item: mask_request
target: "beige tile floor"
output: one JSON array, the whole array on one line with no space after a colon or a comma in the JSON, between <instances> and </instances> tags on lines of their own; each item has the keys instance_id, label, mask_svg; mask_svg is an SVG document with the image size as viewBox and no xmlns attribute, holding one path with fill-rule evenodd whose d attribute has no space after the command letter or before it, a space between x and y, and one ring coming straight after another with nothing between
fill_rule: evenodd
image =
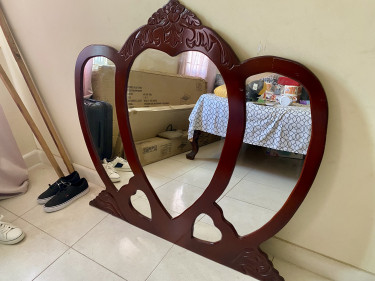
<instances>
[{"instance_id":1,"label":"beige tile floor","mask_svg":"<svg viewBox=\"0 0 375 281\"><path fill-rule=\"evenodd\" d=\"M53 213L45 213L42 206L36 203L36 197L57 179L51 166L40 164L29 169L30 184L29 191L21 196L0 201L0 214L4 215L5 220L21 227L26 234L25 240L16 245L0 245L0 280L86 280L171 281L208 281L255 280L250 277L211 261L137 228L89 205L90 201L104 188L90 183L90 192L63 210ZM218 203L223 209L225 217L233 223L240 235L245 234L258 228L275 213L293 188L301 166L302 161L264 157L263 152L254 148L244 147L230 184ZM215 170L222 142L203 147L194 161L186 160L183 154L144 167L158 195L172 216L176 216L192 204L200 196ZM275 266L287 281L297 281L328 280L289 263L271 257ZM213 227L212 219L203 215L197 218L194 235L203 239L215 241L220 239L220 232ZM133 206L146 215L151 215L146 197L140 193L133 200ZM124 181L130 178L129 174L122 174Z\"/></svg>"}]
</instances>

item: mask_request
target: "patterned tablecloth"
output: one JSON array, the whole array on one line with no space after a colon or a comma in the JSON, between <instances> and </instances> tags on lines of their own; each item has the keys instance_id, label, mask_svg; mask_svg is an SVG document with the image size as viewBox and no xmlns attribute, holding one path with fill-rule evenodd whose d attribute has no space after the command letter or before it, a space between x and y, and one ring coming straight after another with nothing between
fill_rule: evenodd
<instances>
[{"instance_id":1,"label":"patterned tablecloth","mask_svg":"<svg viewBox=\"0 0 375 281\"><path fill-rule=\"evenodd\" d=\"M309 145L311 134L311 112L309 106L296 105L285 107L279 105L271 106L265 106L247 102L246 107L247 118L246 125L246 129L243 142L254 145L285 151L303 154L306 154ZM229 114L228 99L217 96L213 94L204 94L198 100L189 118L190 124L187 138L192 139L194 130L199 130L223 137L226 137L228 118Z\"/></svg>"}]
</instances>

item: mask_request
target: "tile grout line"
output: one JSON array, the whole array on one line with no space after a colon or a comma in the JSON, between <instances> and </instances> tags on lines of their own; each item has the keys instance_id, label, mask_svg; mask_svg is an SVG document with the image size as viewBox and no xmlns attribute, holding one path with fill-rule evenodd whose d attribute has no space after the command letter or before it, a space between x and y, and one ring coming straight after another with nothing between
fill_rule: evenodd
<instances>
[{"instance_id":1,"label":"tile grout line","mask_svg":"<svg viewBox=\"0 0 375 281\"><path fill-rule=\"evenodd\" d=\"M269 183L265 183L260 181L255 178L254 180L254 178L248 179L243 178L242 180L244 181L248 181L253 183L265 185L265 186L274 188L278 188L281 186L279 185L280 186L276 186L274 185ZM296 184L299 178L295 179L294 186L293 185L293 189ZM285 187L286 186L282 187L285 188Z\"/></svg>"},{"instance_id":2,"label":"tile grout line","mask_svg":"<svg viewBox=\"0 0 375 281\"><path fill-rule=\"evenodd\" d=\"M22 217L24 215L28 212L37 207L39 206L35 206L29 210L25 212L22 216L18 216L19 217L15 220L20 219L26 222L40 231L53 239L59 242L68 247L64 252L60 255L46 267L38 274L31 280L35 280L37 278L46 270L53 264L63 255L70 249L69 245L66 244L50 234L46 232L42 229L32 223L26 219Z\"/></svg>"},{"instance_id":3,"label":"tile grout line","mask_svg":"<svg viewBox=\"0 0 375 281\"><path fill-rule=\"evenodd\" d=\"M39 227L35 225L31 222L27 220L24 218L20 217L19 219L21 219L34 227L50 237L59 242L68 247L70 247L70 246L62 241L61 241L57 238L53 236Z\"/></svg>"},{"instance_id":4,"label":"tile grout line","mask_svg":"<svg viewBox=\"0 0 375 281\"><path fill-rule=\"evenodd\" d=\"M0 205L0 207L13 214L16 216L18 217L16 218L20 218L25 215L25 214L38 206L39 206L38 204L31 207L31 208L25 211L20 215L17 214L10 210L4 206ZM21 196L24 194L20 195ZM12 198L7 198L10 199Z\"/></svg>"},{"instance_id":5,"label":"tile grout line","mask_svg":"<svg viewBox=\"0 0 375 281\"><path fill-rule=\"evenodd\" d=\"M91 258L87 256L83 253L78 250L71 247L70 249L78 253L86 258L90 260L96 264L112 273L124 280L127 281L128 281L128 280L118 274L114 272L110 269L103 265Z\"/></svg>"},{"instance_id":6,"label":"tile grout line","mask_svg":"<svg viewBox=\"0 0 375 281\"><path fill-rule=\"evenodd\" d=\"M170 243L172 244L171 246L165 254L160 260L158 263L150 273L148 276L145 280L145 281L149 280L149 279L151 276L159 266L165 258L171 251L175 244L174 243Z\"/></svg>"},{"instance_id":7,"label":"tile grout line","mask_svg":"<svg viewBox=\"0 0 375 281\"><path fill-rule=\"evenodd\" d=\"M67 249L60 255L54 260L45 268L34 278L31 280L35 280L37 278L50 267L65 254L70 248ZM62 243L61 240L60 242ZM65 243L64 245L66 245Z\"/></svg>"},{"instance_id":8,"label":"tile grout line","mask_svg":"<svg viewBox=\"0 0 375 281\"><path fill-rule=\"evenodd\" d=\"M269 208L259 205L255 204L251 202L249 202L239 199L226 195L224 197L219 200L218 200L217 204L219 202L226 197L230 198L230 199L245 203L249 204L250 205L262 208L273 212L277 213L278 211L273 210Z\"/></svg>"},{"instance_id":9,"label":"tile grout line","mask_svg":"<svg viewBox=\"0 0 375 281\"><path fill-rule=\"evenodd\" d=\"M84 237L91 231L99 224L111 214L107 213L103 218L92 227L84 234L75 242L70 246L72 248ZM95 208L94 206L93 208ZM102 212L104 212L103 210Z\"/></svg>"},{"instance_id":10,"label":"tile grout line","mask_svg":"<svg viewBox=\"0 0 375 281\"><path fill-rule=\"evenodd\" d=\"M51 266L58 260L66 253L70 250L72 250L82 255L92 261L124 280L127 281L127 280L116 273L107 268L103 265L88 257L79 251L73 248L73 246L77 243L95 227L102 221L110 215L111 214L106 214L106 216L97 223L78 239L75 243L70 246L65 243L61 241L57 238L53 236L36 226L30 222L23 218L21 218L39 230L47 235L63 244L68 247L67 249L52 262L44 269L34 278L31 280L35 280L37 278Z\"/></svg>"},{"instance_id":11,"label":"tile grout line","mask_svg":"<svg viewBox=\"0 0 375 281\"><path fill-rule=\"evenodd\" d=\"M70 248L71 248L80 240L89 232L103 220L108 216L111 214L106 214L104 217L84 234L74 243L73 242L72 246L69 245L57 238L53 236L33 223L29 221L25 218L21 217L19 217L15 220L20 219L21 219L34 227L47 235L61 243L66 246ZM28 211L28 212L35 208L39 206L36 206L34 207ZM25 215L27 212L24 212L26 213L22 215Z\"/></svg>"},{"instance_id":12,"label":"tile grout line","mask_svg":"<svg viewBox=\"0 0 375 281\"><path fill-rule=\"evenodd\" d=\"M173 180L174 180L179 177L187 173L196 168L195 166L191 168L190 168L186 171L174 178L172 178L168 176L168 177L163 174L160 174L156 172L147 172L145 168L146 166L147 168L147 165L141 168L144 170L144 171L146 175L147 178L147 173L153 174L165 177L170 178ZM186 164L184 162L176 161L178 160L168 159L171 161L177 162L182 164ZM151 164L151 165L155 163L158 163L156 162L152 163ZM166 160L167 159L164 159L160 161Z\"/></svg>"},{"instance_id":13,"label":"tile grout line","mask_svg":"<svg viewBox=\"0 0 375 281\"><path fill-rule=\"evenodd\" d=\"M21 217L19 216L13 212L4 207L0 205L0 207L4 209L6 211L10 213L16 217L17 218L11 221L8 222L11 223L15 221Z\"/></svg>"}]
</instances>

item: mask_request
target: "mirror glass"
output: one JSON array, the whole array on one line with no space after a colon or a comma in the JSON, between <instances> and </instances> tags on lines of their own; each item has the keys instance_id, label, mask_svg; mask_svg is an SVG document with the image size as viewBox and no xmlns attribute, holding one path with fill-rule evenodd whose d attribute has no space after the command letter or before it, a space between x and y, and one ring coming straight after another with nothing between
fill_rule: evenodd
<instances>
[{"instance_id":1,"label":"mirror glass","mask_svg":"<svg viewBox=\"0 0 375 281\"><path fill-rule=\"evenodd\" d=\"M218 164L226 134L228 115L228 102L225 83L214 64L204 55L198 52L187 52L174 57L153 49L148 49L139 55L134 62L130 74L127 93L128 109L132 133L138 156L149 180L163 204L173 218L178 216L198 199L210 182ZM243 143L233 175L227 188L217 202L222 207L225 218L233 224L239 235L246 235L258 229L271 219L285 202L293 189L300 175L309 143L311 131L311 119L308 91L296 81L275 73L263 73L247 78L246 83L246 130ZM126 161L119 131L114 100L114 82L115 66L111 61L103 57L98 57L88 61L85 68L84 91L84 105L91 135L99 156L110 179L118 189L125 185L133 175ZM222 235L208 215L202 214L196 218L193 235L197 238L212 242L219 241ZM132 206L143 215L151 219L152 215L147 197L141 190L132 197ZM186 155L191 149L190 141L193 137L195 129L202 131L199 140L199 151L194 160L186 160Z\"/></svg>"},{"instance_id":2,"label":"mirror glass","mask_svg":"<svg viewBox=\"0 0 375 281\"><path fill-rule=\"evenodd\" d=\"M299 178L304 163L304 159L310 142L311 130L311 115L309 101L309 94L301 84L294 80L275 73L263 73L247 78L246 83L246 128L243 143L231 181L232 185L227 188L226 192L217 201L223 210L225 218L232 223L240 236L248 234L260 228L274 216L280 209L287 199ZM217 239L217 232L210 218L203 216L200 222L205 224L205 234L211 237L210 241ZM212 112L211 119L215 118L223 112ZM206 168L214 163L212 162L202 164L200 168Z\"/></svg>"},{"instance_id":3,"label":"mirror glass","mask_svg":"<svg viewBox=\"0 0 375 281\"><path fill-rule=\"evenodd\" d=\"M118 189L125 185L133 175L124 155L124 151L119 131L115 103L115 66L112 61L104 57L94 57L87 62L85 66L84 73L83 89L84 95L84 108L88 125L92 140L96 149L98 155L109 178Z\"/></svg>"},{"instance_id":4,"label":"mirror glass","mask_svg":"<svg viewBox=\"0 0 375 281\"><path fill-rule=\"evenodd\" d=\"M216 66L208 57L198 52L185 52L174 57L153 49L147 49L136 58L132 66L129 77L127 98L129 115L132 134L139 159L149 180L162 203L172 217L176 217L193 204L202 194L209 183L216 168L223 144L223 137L204 132L199 139L200 151L194 161L186 159L186 153L191 152L191 145L189 139L193 139L194 127L188 120L194 115L193 109L202 105L201 98L206 95L212 95L218 73ZM132 202L134 207L142 213L140 206L149 204L143 193ZM223 117L220 124L223 128L224 138L226 134L227 119Z\"/></svg>"}]
</instances>

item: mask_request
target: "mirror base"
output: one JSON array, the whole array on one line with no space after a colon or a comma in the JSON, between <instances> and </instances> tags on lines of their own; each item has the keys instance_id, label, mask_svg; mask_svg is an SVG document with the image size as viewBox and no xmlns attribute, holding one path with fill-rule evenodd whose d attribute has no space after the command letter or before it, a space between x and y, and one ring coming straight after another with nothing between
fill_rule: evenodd
<instances>
[{"instance_id":1,"label":"mirror base","mask_svg":"<svg viewBox=\"0 0 375 281\"><path fill-rule=\"evenodd\" d=\"M107 191L105 190L101 192L100 192L98 196L96 198L89 202L89 206L90 205L97 208L102 210L114 216L124 220L119 209L115 200L111 194Z\"/></svg>"},{"instance_id":2,"label":"mirror base","mask_svg":"<svg viewBox=\"0 0 375 281\"><path fill-rule=\"evenodd\" d=\"M252 248L250 244L243 248L243 244L237 237L229 236L223 237L219 242L213 243L198 239L189 234L181 237L180 233L164 235L159 231L154 231L161 228L157 226L152 226L152 224L159 224L151 219L147 221L150 225L144 227L144 224L140 225L135 225L164 239L187 249L231 268L242 273L263 281L284 281L284 279L274 267L268 257L257 245ZM112 215L130 223L126 218L121 212L114 197L108 191L102 191L96 198L88 204L102 210ZM164 223L163 229L171 229L175 228L176 224L173 219L168 222L169 226ZM225 248L225 255L217 255L218 251L222 253ZM130 200L123 200L124 203ZM230 249L226 246L230 245Z\"/></svg>"}]
</instances>

